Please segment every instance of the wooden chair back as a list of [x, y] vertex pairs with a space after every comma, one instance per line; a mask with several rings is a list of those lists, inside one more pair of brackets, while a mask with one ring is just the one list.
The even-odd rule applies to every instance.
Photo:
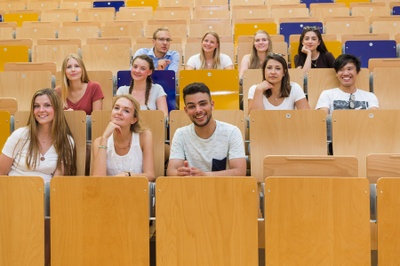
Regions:
[[149, 209], [148, 182], [145, 177], [110, 177], [64, 176], [62, 177], [54, 177], [51, 182], [51, 239], [52, 265], [60, 265], [65, 263], [71, 265], [87, 264], [106, 265], [149, 265]]
[[369, 208], [369, 186], [367, 178], [351, 177], [311, 177], [307, 176], [299, 177], [282, 176], [280, 177], [270, 177], [265, 180], [265, 232], [266, 238], [265, 255], [270, 265], [290, 264], [295, 260], [297, 265], [320, 264], [344, 264], [348, 263], [356, 265], [369, 265], [371, 258], [370, 248], [371, 244]]
[[0, 176], [0, 207], [1, 211], [0, 220], [0, 265], [44, 265], [44, 246], [44, 182], [41, 177], [29, 176]]
[[209, 177], [159, 177], [156, 182], [156, 196], [157, 240], [156, 244], [157, 254], [157, 265], [258, 265], [257, 215], [258, 197], [256, 180], [252, 177], [239, 176]]

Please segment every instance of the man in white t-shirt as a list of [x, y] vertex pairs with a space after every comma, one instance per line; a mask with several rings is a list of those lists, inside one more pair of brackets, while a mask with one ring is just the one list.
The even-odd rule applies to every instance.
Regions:
[[358, 58], [349, 54], [341, 54], [334, 62], [334, 68], [336, 72], [336, 76], [340, 83], [339, 87], [323, 91], [320, 96], [315, 109], [321, 109], [327, 112], [327, 114], [332, 114], [332, 110], [347, 109], [379, 109], [379, 103], [377, 98], [373, 93], [356, 88], [356, 81], [361, 68], [361, 64]]
[[236, 126], [223, 122], [215, 120], [212, 116], [212, 112], [214, 104], [212, 100], [209, 88], [203, 83], [193, 83], [186, 86], [183, 90], [183, 97], [185, 104], [185, 112], [193, 123], [178, 129], [173, 136], [167, 172], [167, 176], [204, 176], [208, 175], [219, 176], [246, 176], [246, 165], [245, 152], [242, 134]]

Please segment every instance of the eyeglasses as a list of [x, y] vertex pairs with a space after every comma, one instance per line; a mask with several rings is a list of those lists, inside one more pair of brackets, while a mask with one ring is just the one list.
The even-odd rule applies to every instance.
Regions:
[[267, 54], [270, 56], [278, 56], [283, 57], [286, 55], [284, 54], [271, 52]]
[[320, 30], [320, 27], [318, 26], [305, 26], [304, 25], [303, 30]]
[[172, 39], [168, 38], [156, 38], [156, 40], [158, 40], [160, 42], [168, 42], [166, 43], [172, 42]]
[[350, 94], [349, 103], [349, 108], [351, 109], [355, 109], [355, 96], [354, 94]]

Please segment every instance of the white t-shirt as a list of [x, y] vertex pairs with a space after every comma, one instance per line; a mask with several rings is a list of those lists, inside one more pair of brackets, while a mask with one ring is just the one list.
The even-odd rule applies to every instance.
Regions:
[[[50, 182], [51, 179], [57, 167], [58, 156], [53, 144], [46, 153], [39, 156], [44, 158], [43, 162], [38, 157], [36, 169], [29, 169], [25, 162], [26, 162], [26, 156], [28, 152], [29, 140], [29, 127], [23, 127], [16, 130], [10, 135], [5, 144], [3, 148], [2, 153], [8, 157], [14, 159], [11, 168], [10, 172], [7, 174], [10, 176], [39, 176], [43, 178], [45, 182]], [[73, 143], [72, 136], [68, 139]]]
[[[271, 104], [265, 96], [263, 97], [263, 101], [264, 109], [267, 110], [291, 110], [295, 109], [295, 102], [304, 98], [305, 98], [305, 95], [303, 90], [300, 86], [300, 85], [294, 82], [290, 82], [291, 87], [291, 91], [289, 96], [284, 98], [283, 102], [280, 105], [276, 106]], [[253, 99], [257, 85], [254, 85], [250, 87], [248, 94], [248, 99]]]
[[243, 139], [241, 132], [236, 126], [220, 121], [216, 121], [216, 128], [214, 134], [207, 139], [200, 138], [195, 132], [194, 125], [193, 123], [187, 126], [177, 129], [173, 137], [170, 153], [170, 160], [176, 159], [188, 161], [189, 165], [197, 168], [205, 172], [226, 170], [230, 159], [245, 158], [245, 153]]
[[[158, 84], [152, 84], [147, 105], [141, 105], [141, 110], [157, 110], [157, 106], [156, 102], [158, 98], [162, 97], [166, 97], [167, 94], [165, 92], [163, 88], [163, 87]], [[129, 87], [131, 86], [123, 86], [119, 87], [116, 93], [116, 95], [120, 95], [129, 94]]]
[[[333, 88], [335, 89], [324, 90], [321, 94], [316, 105], [316, 109], [322, 108], [324, 107], [329, 109], [329, 112], [331, 115], [333, 110], [350, 109], [349, 99], [351, 94], [344, 92], [338, 88]], [[353, 94], [355, 98], [354, 104], [355, 102], [355, 109], [369, 109], [373, 107], [379, 108], [379, 103], [377, 97], [373, 93], [357, 89]]]
[[115, 151], [114, 141], [113, 134], [107, 139], [107, 176], [113, 176], [118, 174], [122, 172], [143, 173], [143, 153], [140, 144], [140, 134], [132, 132], [132, 138], [131, 145], [127, 154], [122, 156], [118, 155]]
[[[197, 69], [201, 69], [201, 66], [200, 53], [190, 57], [186, 64], [196, 70]], [[218, 69], [224, 69], [229, 66], [233, 66], [232, 60], [231, 59], [228, 55], [221, 53], [220, 54], [220, 67], [219, 65]]]

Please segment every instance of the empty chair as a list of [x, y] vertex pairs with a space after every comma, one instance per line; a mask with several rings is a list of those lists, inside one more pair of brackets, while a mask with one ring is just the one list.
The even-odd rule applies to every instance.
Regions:
[[368, 67], [368, 60], [371, 58], [396, 58], [396, 41], [392, 40], [366, 40], [362, 41], [346, 41], [344, 44], [344, 54], [351, 54], [356, 56], [360, 59], [361, 63], [361, 67], [366, 68]]
[[268, 17], [269, 11], [268, 7], [265, 5], [234, 5], [232, 6], [231, 7], [231, 12], [232, 24], [238, 23], [237, 22], [237, 20], [242, 19], [250, 18], [251, 19], [263, 19]]
[[[0, 24], [0, 40], [7, 39], [13, 39], [15, 34], [15, 30], [17, 25], [16, 26], [16, 22], [12, 22], [6, 23], [8, 22], [3, 22], [1, 23]], [[1, 19], [1, 11], [0, 13], [0, 21]]]
[[161, 7], [175, 7], [190, 6], [188, 7], [192, 8], [194, 4], [192, 1], [176, 0], [160, 0], [159, 5]]
[[33, 62], [55, 62], [57, 71], [61, 70], [63, 60], [70, 54], [78, 54], [80, 51], [81, 43], [81, 39], [71, 39], [41, 39], [37, 40], [37, 44], [34, 48], [32, 59]]
[[92, 8], [93, 6], [92, 1], [78, 0], [76, 1], [61, 1], [60, 4], [60, 9], [75, 9]]
[[382, 2], [367, 2], [363, 3], [357, 2], [352, 2], [354, 3], [350, 3], [350, 11], [352, 16], [363, 16], [367, 19], [371, 18], [373, 16], [389, 16], [391, 13], [390, 7], [386, 3]]
[[331, 4], [335, 2], [332, 0], [300, 0], [300, 3], [302, 3], [306, 4], [306, 7], [309, 8], [310, 8], [311, 5], [316, 3], [319, 4]]
[[4, 67], [4, 71], [50, 71], [52, 75], [55, 75], [56, 71], [56, 62], [52, 62], [48, 61], [50, 62], [11, 62], [5, 63]]
[[18, 27], [21, 27], [24, 21], [39, 21], [40, 11], [28, 10], [17, 10], [17, 11], [4, 14], [3, 21], [6, 22], [16, 22]]
[[335, 110], [332, 115], [332, 135], [333, 153], [336, 155], [349, 155], [356, 156], [359, 161], [359, 172], [360, 176], [366, 176], [366, 155], [373, 153], [400, 153], [400, 145], [397, 137], [400, 132], [400, 127], [398, 123], [400, 120], [400, 110]]
[[22, 43], [20, 44], [16, 43], [11, 45], [3, 44], [3, 42], [1, 42], [0, 47], [0, 71], [4, 71], [4, 64], [8, 62], [29, 62], [30, 60], [30, 49], [32, 47]]
[[272, 5], [271, 8], [270, 13], [270, 17], [274, 18], [277, 23], [278, 23], [281, 18], [290, 17], [290, 18], [294, 17], [298, 17], [300, 18], [305, 17], [309, 17], [309, 11], [305, 4], [302, 4], [298, 3], [300, 4], [295, 4], [292, 6], [288, 6], [287, 4], [277, 5]]
[[370, 26], [368, 21], [364, 17], [360, 16], [355, 17], [351, 16], [338, 17], [329, 17], [325, 19], [325, 33], [328, 34], [366, 34], [370, 32]]
[[149, 265], [149, 199], [148, 182], [145, 177], [98, 177], [74, 176], [72, 177], [54, 177], [51, 182], [51, 241], [52, 265], [68, 264], [73, 265], [85, 264], [130, 265]]
[[[105, 23], [100, 29], [101, 33], [101, 37], [132, 37], [136, 38], [136, 36], [142, 36], [143, 32], [144, 24], [137, 21], [113, 21], [111, 22], [105, 22]], [[132, 43], [136, 40], [132, 39]]]
[[77, 21], [78, 9], [50, 9], [48, 10], [43, 10], [41, 14], [41, 21], [46, 22], [55, 21], [59, 22], [70, 21]]
[[380, 104], [380, 109], [400, 109], [399, 100], [400, 100], [398, 88], [395, 84], [400, 81], [399, 73], [400, 67], [399, 66], [395, 67], [377, 67], [373, 69], [373, 83], [374, 93], [379, 100]]
[[259, 182], [263, 182], [263, 161], [265, 156], [270, 155], [327, 155], [327, 150], [326, 113], [321, 110], [276, 110], [272, 111], [264, 110], [253, 110], [250, 114], [249, 120], [250, 142], [251, 171], [252, 176], [256, 177]]
[[372, 153], [366, 156], [366, 175], [370, 182], [371, 183], [376, 183], [382, 177], [396, 177], [400, 176], [400, 153]]
[[122, 21], [129, 20], [134, 20], [136, 21], [141, 20], [146, 21], [150, 19], [152, 17], [153, 13], [153, 8], [149, 6], [134, 6], [130, 7], [121, 7], [117, 13], [116, 11], [116, 16], [115, 20], [124, 20]]
[[16, 98], [12, 97], [0, 97], [0, 110], [9, 112], [11, 114], [9, 115], [14, 115], [14, 114], [18, 109], [18, 103]]
[[157, 251], [157, 265], [258, 265], [257, 215], [258, 197], [256, 180], [251, 177], [211, 177], [207, 177], [159, 177], [156, 182], [156, 199], [157, 235], [156, 247]]
[[373, 70], [377, 67], [400, 67], [400, 58], [370, 58], [368, 62], [368, 68], [371, 73], [373, 73]]
[[3, 105], [4, 100], [2, 98], [4, 97], [1, 97], [0, 100], [0, 123], [1, 127], [0, 132], [0, 149], [2, 150], [5, 143], [7, 139], [10, 135], [11, 131], [11, 116], [9, 111], [5, 109], [5, 108]]
[[90, 38], [98, 38], [100, 35], [100, 26], [101, 26], [100, 22], [96, 21], [88, 22], [77, 21], [75, 22], [63, 22], [62, 26], [59, 27], [58, 32], [58, 38], [63, 39], [80, 39], [82, 44], [85, 44], [87, 39]]
[[[239, 82], [238, 71], [234, 69], [218, 70], [212, 69], [214, 70], [181, 70], [179, 73], [179, 79], [180, 109], [183, 109], [184, 105], [183, 101], [182, 92], [183, 88], [187, 85], [191, 83], [201, 81], [205, 83], [209, 88], [211, 92], [214, 103], [214, 109], [231, 109], [235, 110], [239, 109]], [[222, 79], [225, 82], [221, 82]]]
[[18, 10], [22, 10], [26, 9], [26, 2], [24, 1], [1, 1], [0, 4], [0, 9], [3, 10], [7, 11], [7, 12], [11, 10], [15, 11]]
[[115, 18], [115, 9], [111, 7], [106, 7], [104, 8], [85, 8], [80, 10], [78, 14], [78, 21], [98, 21], [102, 23], [104, 23], [104, 21], [113, 21]]
[[59, 8], [59, 1], [28, 1], [26, 5], [26, 9], [31, 10], [35, 10], [35, 9], [39, 10], [54, 9]]
[[371, 17], [371, 29], [372, 33], [378, 34], [381, 33], [389, 34], [390, 38], [391, 39], [395, 39], [395, 35], [400, 32], [400, 16], [379, 16], [377, 17]]
[[371, 260], [370, 247], [369, 188], [368, 179], [356, 177], [324, 177], [306, 176], [300, 177], [283, 176], [279, 177], [270, 177], [265, 180], [265, 231], [266, 239], [265, 249], [266, 265], [332, 265], [336, 264], [369, 265]]
[[164, 7], [157, 7], [155, 11], [153, 13], [153, 19], [164, 20], [184, 20], [188, 23], [190, 22], [191, 18], [191, 9], [193, 9], [189, 6], [169, 7], [162, 6]]
[[128, 0], [125, 2], [125, 6], [128, 7], [135, 7], [148, 6], [152, 7], [153, 10], [155, 10], [158, 5], [159, 7], [159, 1], [157, 0]]
[[91, 38], [87, 39], [87, 44], [82, 45], [82, 57], [85, 62], [85, 65], [88, 70], [111, 70], [115, 74], [121, 69], [125, 69], [129, 68], [130, 64], [130, 60], [132, 55], [131, 43], [131, 39], [127, 37], [117, 37], [113, 38]]
[[33, 95], [38, 89], [45, 88], [51, 88], [52, 84], [52, 76], [50, 71], [9, 71], [5, 72], [0, 72], [0, 95], [3, 97], [15, 97], [18, 101], [18, 110], [29, 111], [31, 107], [31, 100]]
[[189, 28], [189, 37], [198, 37], [200, 38], [204, 36], [205, 32], [212, 31], [217, 32], [220, 37], [228, 37], [232, 38], [232, 30], [230, 27], [226, 27], [227, 24], [230, 24], [230, 19], [192, 19]]
[[400, 187], [400, 178], [390, 177], [378, 179], [377, 188], [378, 220], [378, 261], [379, 265], [393, 264], [397, 264], [400, 262], [398, 256], [396, 256], [398, 251], [400, 235], [399, 224], [400, 226], [399, 208], [400, 204], [398, 194]]
[[340, 17], [350, 16], [350, 9], [343, 4], [334, 3], [332, 4], [311, 4], [309, 8], [310, 8], [310, 16], [323, 20], [327, 17], [336, 16], [342, 16]]
[[341, 38], [342, 43], [345, 43], [346, 41], [363, 40], [390, 40], [390, 35], [387, 33], [368, 33], [366, 34], [342, 34], [340, 40]]
[[350, 7], [350, 4], [353, 3], [363, 3], [368, 2], [369, 4], [370, 0], [336, 0], [335, 3], [343, 3], [348, 7]]
[[100, 8], [113, 7], [115, 10], [115, 12], [118, 12], [120, 8], [125, 6], [125, 2], [123, 1], [111, 0], [113, 1], [94, 1], [93, 3], [93, 7], [96, 8]]
[[214, 6], [216, 5], [211, 5], [209, 6], [194, 6], [193, 11], [193, 18], [191, 19], [230, 19], [230, 11], [229, 13], [228, 5]]
[[321, 155], [317, 156], [301, 155], [293, 155], [289, 156], [281, 155], [267, 155], [264, 159], [263, 177], [266, 178], [272, 176], [325, 176], [358, 177], [358, 159], [354, 156], [341, 156]]
[[2, 237], [0, 239], [0, 265], [44, 265], [44, 227], [44, 182], [41, 177], [25, 176], [0, 176], [0, 207], [2, 215], [0, 217], [0, 233]]

